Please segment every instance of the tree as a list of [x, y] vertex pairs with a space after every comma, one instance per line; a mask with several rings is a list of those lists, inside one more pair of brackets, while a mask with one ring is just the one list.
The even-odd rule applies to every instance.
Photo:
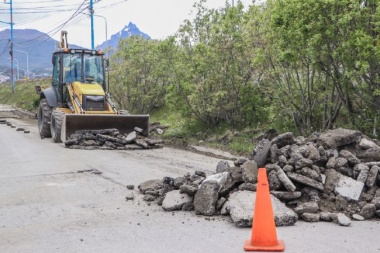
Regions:
[[251, 125], [255, 125], [260, 120], [258, 115], [261, 110], [262, 97], [258, 94], [259, 88], [253, 80], [261, 75], [255, 69], [254, 60], [256, 56], [252, 43], [247, 44], [249, 35], [246, 31], [245, 23], [249, 21], [244, 10], [244, 6], [239, 2], [236, 7], [227, 6], [219, 10], [208, 10], [203, 5], [204, 0], [197, 3], [197, 15], [193, 21], [187, 20], [181, 27], [176, 37], [179, 47], [174, 74], [175, 91], [185, 102], [186, 106], [185, 110], [208, 125], [213, 126], [226, 122], [234, 127]]
[[114, 99], [122, 109], [127, 109], [131, 112], [140, 114], [145, 113], [149, 113], [155, 108], [162, 106], [164, 102], [164, 97], [166, 93], [166, 89], [170, 82], [170, 77], [169, 64], [166, 57], [172, 49], [173, 45], [173, 39], [168, 39], [163, 41], [147, 40], [139, 36], [133, 36], [126, 39], [120, 40], [117, 50], [111, 59], [111, 78], [113, 85], [111, 85], [112, 92]]

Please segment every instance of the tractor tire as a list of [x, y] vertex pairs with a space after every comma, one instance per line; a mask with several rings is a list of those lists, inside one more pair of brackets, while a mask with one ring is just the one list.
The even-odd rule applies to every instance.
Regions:
[[38, 128], [41, 138], [50, 137], [51, 137], [50, 126], [50, 120], [52, 112], [52, 108], [48, 105], [47, 101], [45, 98], [40, 100], [38, 112]]
[[63, 112], [58, 110], [54, 110], [51, 115], [50, 128], [51, 135], [54, 143], [60, 143], [62, 142], [61, 137], [61, 132], [64, 114]]

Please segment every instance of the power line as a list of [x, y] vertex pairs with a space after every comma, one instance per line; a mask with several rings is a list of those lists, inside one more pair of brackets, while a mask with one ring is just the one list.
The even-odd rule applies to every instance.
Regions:
[[54, 35], [58, 32], [63, 28], [64, 28], [66, 24], [67, 24], [77, 16], [85, 9], [88, 7], [86, 7], [81, 9], [81, 8], [87, 0], [84, 0], [82, 3], [71, 16], [68, 20], [63, 23], [64, 24], [59, 25], [51, 30], [45, 34], [26, 41], [21, 44], [23, 44], [32, 42], [40, 39], [44, 39], [44, 40], [39, 42], [36, 44], [28, 46], [28, 47], [33, 46], [35, 46], [41, 44], [50, 39], [50, 37]]

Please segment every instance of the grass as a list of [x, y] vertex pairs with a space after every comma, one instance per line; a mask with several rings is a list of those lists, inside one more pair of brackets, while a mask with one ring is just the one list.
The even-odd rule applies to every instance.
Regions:
[[36, 112], [38, 103], [37, 105], [36, 101], [38, 101], [39, 97], [35, 90], [35, 85], [45, 85], [45, 87], [50, 85], [50, 80], [36, 81], [27, 81], [19, 81], [15, 82], [15, 86], [14, 93], [11, 92], [11, 85], [9, 82], [0, 84], [0, 104], [6, 104], [33, 112]]
[[[231, 127], [226, 124], [211, 128], [199, 121], [193, 119], [191, 120], [183, 116], [178, 112], [169, 111], [171, 110], [165, 107], [155, 111], [151, 116], [151, 122], [158, 121], [163, 125], [169, 125], [170, 127], [165, 131], [164, 138], [168, 140], [174, 140], [174, 144], [185, 145], [200, 145], [218, 149], [230, 152], [234, 154], [248, 157], [254, 147], [253, 139], [258, 136], [252, 136], [252, 132], [256, 131], [246, 130], [240, 132], [236, 131], [231, 131]], [[178, 141], [179, 138], [183, 141]]]

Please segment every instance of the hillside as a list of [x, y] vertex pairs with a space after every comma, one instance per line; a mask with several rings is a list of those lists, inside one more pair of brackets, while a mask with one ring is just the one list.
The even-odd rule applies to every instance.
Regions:
[[[58, 42], [46, 34], [34, 29], [15, 29], [13, 34], [14, 38], [14, 45], [15, 73], [17, 73], [17, 64], [19, 68], [20, 76], [23, 76], [25, 71], [27, 70], [27, 57], [29, 64], [29, 73], [36, 74], [50, 73], [51, 65], [51, 55], [56, 47]], [[0, 65], [3, 66], [9, 67], [10, 63], [9, 55], [10, 47], [9, 39], [10, 37], [10, 30], [8, 29], [0, 32], [0, 48], [4, 48], [4, 53], [0, 59]]]

